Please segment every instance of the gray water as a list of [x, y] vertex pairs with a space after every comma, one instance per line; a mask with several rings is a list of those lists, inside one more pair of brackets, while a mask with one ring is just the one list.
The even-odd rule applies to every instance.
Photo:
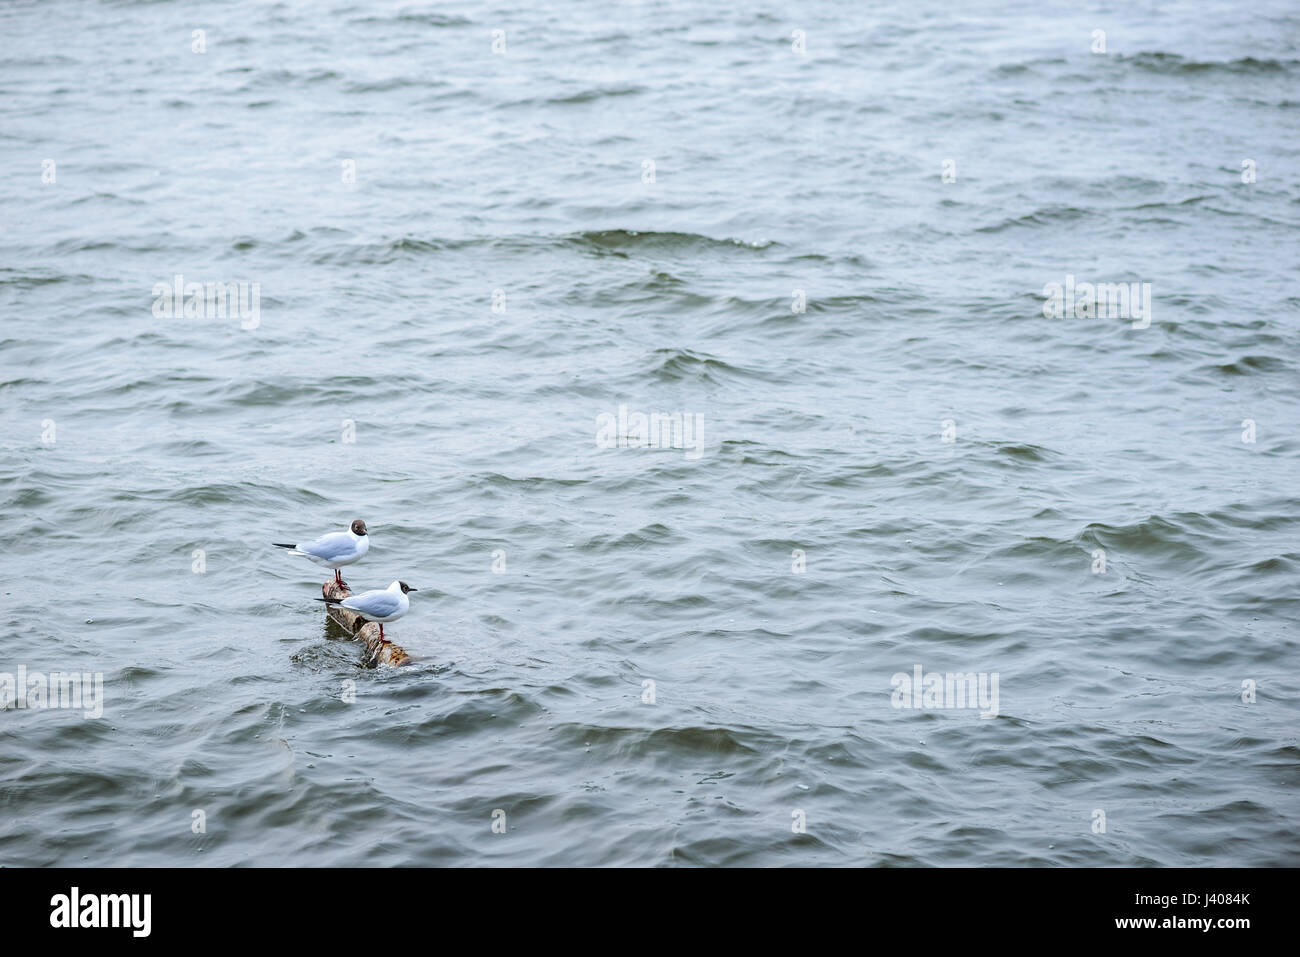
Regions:
[[[0, 672], [102, 674], [103, 707], [0, 711], [0, 865], [1298, 865], [1299, 286], [1300, 12], [1292, 3], [834, 3], [261, 4], [238, 3], [9, 3], [0, 8], [0, 597]], [[390, 633], [416, 663], [374, 669], [313, 601], [329, 572], [269, 546], [341, 528], [358, 516], [372, 527], [371, 554], [345, 573], [354, 590], [403, 579], [420, 589]], [[996, 707], [895, 707], [895, 677], [915, 668], [998, 679]], [[1044, 315], [1045, 287], [1073, 283], [1150, 283], [1150, 314]], [[683, 448], [600, 447], [620, 406], [700, 426]], [[245, 314], [170, 315], [156, 303], [177, 274], [187, 283], [248, 283]]]

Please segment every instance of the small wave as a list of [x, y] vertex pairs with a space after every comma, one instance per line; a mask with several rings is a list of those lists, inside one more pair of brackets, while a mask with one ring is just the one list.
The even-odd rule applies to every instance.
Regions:
[[773, 241], [747, 241], [736, 238], [718, 239], [694, 233], [643, 231], [623, 229], [589, 231], [573, 234], [566, 238], [569, 243], [594, 250], [623, 252], [627, 251], [664, 250], [676, 252], [695, 252], [707, 250], [763, 250], [778, 245]]
[[69, 201], [67, 205], [73, 207], [96, 202], [104, 202], [117, 203], [135, 206], [144, 206], [148, 204], [143, 200], [121, 196], [114, 193], [98, 192], [81, 196]]
[[423, 13], [403, 12], [390, 17], [378, 16], [371, 16], [354, 18], [348, 22], [355, 25], [386, 24], [398, 23], [403, 24], [418, 24], [435, 27], [463, 27], [472, 25], [472, 21], [462, 16], [434, 13]]
[[33, 272], [20, 272], [16, 270], [0, 268], [0, 287], [13, 286], [22, 290], [32, 289], [40, 286], [67, 283], [89, 284], [96, 281], [95, 277], [84, 274], [69, 274], [54, 272], [37, 273]]
[[1170, 75], [1208, 74], [1219, 73], [1256, 75], [1261, 74], [1282, 74], [1290, 72], [1300, 61], [1293, 60], [1259, 59], [1250, 56], [1226, 61], [1202, 61], [1188, 59], [1178, 54], [1159, 52], [1140, 52], [1129, 56], [1121, 55], [1115, 56], [1118, 62], [1130, 64], [1145, 71]]
[[300, 72], [288, 69], [280, 68], [257, 72], [243, 85], [234, 91], [238, 94], [251, 92], [255, 90], [273, 87], [309, 86], [341, 79], [343, 75], [328, 69], [318, 69]]
[[737, 367], [714, 357], [700, 354], [684, 348], [656, 349], [652, 354], [655, 361], [648, 373], [654, 378], [665, 382], [698, 381], [719, 384], [724, 377], [756, 377], [755, 372]]
[[484, 236], [457, 238], [423, 238], [408, 236], [377, 243], [340, 244], [318, 255], [314, 260], [318, 265], [339, 262], [364, 265], [385, 264], [401, 259], [461, 250], [483, 248], [503, 252], [548, 252], [560, 248], [571, 248], [626, 257], [635, 252], [664, 251], [691, 253], [706, 251], [760, 251], [780, 244], [770, 241], [750, 242], [734, 238], [718, 239], [693, 233], [653, 232], [617, 229], [557, 235]]
[[599, 747], [624, 759], [629, 759], [669, 753], [711, 757], [728, 756], [737, 757], [761, 753], [761, 746], [777, 743], [771, 734], [756, 730], [692, 725], [648, 730], [634, 727], [598, 726], [576, 723], [558, 726], [554, 731], [557, 740], [589, 747]]
[[625, 87], [590, 89], [571, 94], [553, 97], [540, 101], [546, 104], [553, 105], [571, 105], [588, 103], [602, 99], [643, 94], [646, 88], [634, 85]]
[[1068, 205], [1051, 205], [1021, 216], [1008, 218], [997, 224], [978, 228], [975, 232], [984, 233], [996, 233], [1015, 228], [1033, 228], [1077, 221], [1094, 215], [1091, 211]]
[[393, 76], [385, 79], [365, 82], [353, 82], [346, 84], [343, 88], [344, 93], [379, 93], [418, 87], [430, 89], [447, 86], [445, 82], [418, 79], [400, 76]]
[[1250, 355], [1242, 357], [1234, 362], [1208, 365], [1199, 368], [1198, 371], [1209, 371], [1231, 376], [1245, 376], [1260, 373], [1268, 373], [1284, 371], [1288, 365], [1282, 360], [1274, 357]]
[[1042, 58], [1018, 63], [1005, 63], [998, 66], [994, 72], [1002, 76], [1017, 76], [1033, 72], [1039, 67], [1050, 66], [1064, 66], [1068, 62], [1062, 58]]
[[1152, 514], [1140, 521], [1122, 525], [1092, 523], [1085, 527], [1077, 540], [1086, 546], [1099, 545], [1123, 555], [1142, 555], [1174, 561], [1186, 571], [1193, 571], [1203, 563], [1218, 563], [1223, 555], [1231, 554], [1231, 546], [1239, 542], [1244, 531], [1276, 531], [1300, 520], [1292, 517], [1289, 509], [1294, 505], [1289, 499], [1278, 502], [1276, 512], [1256, 506], [1239, 505], [1210, 512], [1183, 511], [1165, 515]]
[[996, 446], [995, 451], [998, 456], [1017, 462], [1034, 463], [1043, 463], [1059, 458], [1059, 454], [1043, 447], [1025, 443], [1004, 443]]

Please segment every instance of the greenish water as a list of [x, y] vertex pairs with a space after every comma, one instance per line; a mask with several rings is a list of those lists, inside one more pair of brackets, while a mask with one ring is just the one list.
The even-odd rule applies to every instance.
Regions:
[[[1296, 249], [1300, 15], [1291, 5], [816, 3], [724, 9], [676, 0], [616, 6], [235, 3], [6, 4], [0, 11], [0, 597], [0, 672], [102, 674], [102, 717], [75, 708], [0, 711], [0, 865], [1297, 865], [1300, 318]], [[403, 579], [421, 590], [389, 633], [418, 660], [406, 669], [371, 669], [313, 601], [327, 572], [270, 546], [342, 528], [359, 516], [371, 526], [371, 553], [345, 573], [355, 590]], [[1149, 281], [1149, 316], [1044, 315], [1045, 286]], [[918, 664], [927, 673], [997, 676], [996, 716], [892, 694]], [[685, 448], [600, 447], [623, 405], [627, 416], [682, 413]], [[169, 311], [174, 278], [245, 284], [245, 314]]]

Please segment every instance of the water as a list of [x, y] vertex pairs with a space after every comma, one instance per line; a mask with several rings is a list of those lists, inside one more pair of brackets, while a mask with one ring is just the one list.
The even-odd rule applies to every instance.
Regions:
[[[724, 9], [685, 0], [607, 6], [11, 3], [0, 9], [0, 536], [0, 670], [102, 672], [103, 717], [45, 708], [0, 713], [0, 865], [1138, 865], [1298, 865], [1297, 622], [1300, 561], [1300, 302], [1296, 258], [1300, 13], [1279, 0], [1256, 4], [814, 3]], [[269, 546], [341, 527], [359, 516], [372, 526], [371, 554], [346, 574], [355, 589], [404, 579], [421, 590], [391, 634], [418, 663], [374, 670], [311, 601], [328, 573]], [[997, 717], [969, 708], [893, 708], [891, 679], [922, 670], [998, 676]], [[1044, 317], [1045, 285], [1074, 282], [1151, 282], [1149, 326], [1125, 316]], [[598, 418], [622, 407], [701, 422], [700, 449], [598, 448]], [[155, 285], [256, 282], [256, 316], [155, 316]]]

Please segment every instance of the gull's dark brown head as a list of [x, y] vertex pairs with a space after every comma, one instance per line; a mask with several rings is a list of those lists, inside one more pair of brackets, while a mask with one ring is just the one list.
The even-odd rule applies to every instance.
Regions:
[[364, 536], [368, 534], [366, 525], [363, 520], [358, 519], [351, 522], [351, 530], [353, 534], [360, 536]]
[[419, 589], [409, 586], [406, 582], [399, 581], [399, 586], [401, 590], [404, 594], [417, 591]]

